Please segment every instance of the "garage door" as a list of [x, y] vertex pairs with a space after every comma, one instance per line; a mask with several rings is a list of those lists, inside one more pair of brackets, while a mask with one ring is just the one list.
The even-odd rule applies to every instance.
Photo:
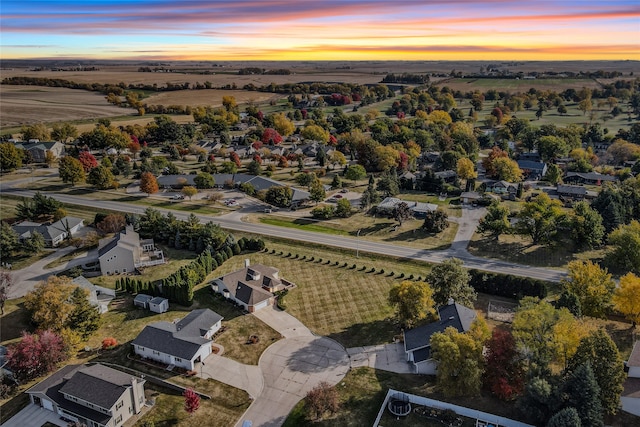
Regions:
[[260, 310], [261, 309], [267, 307], [268, 304], [268, 300], [263, 301], [255, 305], [254, 306], [254, 311]]
[[46, 409], [51, 411], [55, 410], [53, 408], [53, 405], [51, 401], [44, 399], [42, 399], [42, 406]]

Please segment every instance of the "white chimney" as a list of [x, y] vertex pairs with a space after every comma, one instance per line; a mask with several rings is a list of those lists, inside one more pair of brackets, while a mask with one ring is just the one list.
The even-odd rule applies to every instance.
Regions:
[[244, 262], [245, 268], [248, 268], [250, 265], [250, 259], [246, 258]]
[[449, 298], [448, 301], [447, 305], [448, 303], [448, 305], [452, 305], [454, 304], [454, 300], [453, 298]]

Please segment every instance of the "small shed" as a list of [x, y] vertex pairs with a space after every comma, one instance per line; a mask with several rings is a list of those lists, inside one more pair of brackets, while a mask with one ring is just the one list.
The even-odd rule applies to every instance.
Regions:
[[149, 310], [156, 313], [163, 313], [167, 311], [168, 311], [169, 304], [168, 299], [160, 297], [155, 297], [148, 301]]
[[152, 296], [145, 294], [138, 294], [134, 299], [134, 306], [136, 306], [141, 307], [146, 309], [149, 308], [149, 303], [153, 298]]

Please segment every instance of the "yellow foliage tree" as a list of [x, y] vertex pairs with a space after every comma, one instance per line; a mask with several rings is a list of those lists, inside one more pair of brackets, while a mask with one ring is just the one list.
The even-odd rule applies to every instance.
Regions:
[[420, 321], [435, 316], [435, 302], [433, 299], [433, 291], [429, 284], [424, 282], [417, 282], [407, 280], [393, 286], [390, 291], [388, 299], [390, 304], [395, 307], [398, 318], [401, 323], [409, 327], [413, 326]]
[[561, 283], [570, 292], [576, 295], [580, 301], [582, 313], [589, 316], [598, 317], [604, 317], [610, 308], [613, 295], [616, 285], [608, 271], [602, 268], [597, 264], [590, 261], [573, 261], [568, 264], [569, 278]]
[[292, 121], [287, 118], [283, 113], [277, 113], [273, 115], [273, 128], [277, 131], [283, 136], [288, 136], [292, 134], [295, 130], [295, 126]]
[[587, 337], [592, 330], [584, 321], [575, 318], [565, 307], [557, 310], [557, 320], [553, 328], [553, 334], [555, 338], [556, 349], [555, 356], [555, 360], [565, 369], [568, 365], [568, 361], [575, 353], [582, 338]]
[[46, 282], [42, 282], [36, 286], [34, 290], [28, 293], [25, 297], [25, 308], [31, 312], [32, 321], [37, 324], [40, 329], [49, 329], [56, 332], [62, 331], [67, 323], [68, 319], [75, 307], [71, 300], [72, 293], [77, 286], [71, 284], [71, 278], [63, 276], [59, 277], [55, 276], [50, 276]]
[[462, 179], [468, 180], [469, 179], [473, 179], [477, 177], [477, 173], [475, 170], [473, 162], [467, 158], [460, 158], [457, 162], [457, 172], [458, 176]]
[[620, 278], [620, 283], [613, 296], [613, 303], [616, 310], [624, 315], [629, 320], [633, 322], [634, 326], [640, 321], [640, 277], [639, 277], [632, 273], [628, 273]]

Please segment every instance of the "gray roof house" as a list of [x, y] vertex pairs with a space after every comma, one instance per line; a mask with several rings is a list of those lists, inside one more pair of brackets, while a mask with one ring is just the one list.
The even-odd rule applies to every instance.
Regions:
[[34, 139], [33, 141], [17, 143], [15, 146], [29, 152], [36, 163], [43, 163], [46, 159], [46, 153], [50, 152], [55, 159], [61, 157], [64, 152], [64, 144], [60, 142], [56, 141], [40, 142]]
[[585, 187], [581, 186], [573, 185], [568, 185], [558, 184], [556, 190], [557, 194], [561, 196], [568, 197], [575, 199], [582, 199], [587, 198], [592, 199], [597, 197], [597, 193], [592, 191], [588, 191]]
[[112, 289], [102, 287], [93, 284], [83, 276], [78, 276], [72, 280], [72, 283], [87, 290], [89, 293], [88, 301], [99, 309], [100, 314], [104, 313], [108, 311], [108, 305], [115, 297], [115, 291]]
[[564, 178], [564, 181], [568, 183], [579, 183], [584, 184], [599, 185], [604, 182], [614, 182], [619, 180], [619, 178], [615, 176], [601, 174], [593, 172], [586, 173], [578, 172], [568, 172]]
[[524, 172], [525, 176], [529, 179], [539, 179], [545, 176], [547, 172], [547, 164], [543, 162], [527, 160], [518, 160], [517, 163], [520, 169]]
[[286, 186], [291, 188], [293, 192], [292, 199], [292, 205], [297, 205], [309, 199], [310, 193], [303, 190], [288, 186], [287, 184], [265, 177], [246, 174], [212, 174], [217, 186], [221, 186], [228, 182], [232, 182], [234, 186], [238, 186], [244, 183], [250, 183], [254, 187], [256, 191], [267, 190], [272, 187], [277, 187]]
[[438, 206], [434, 204], [419, 202], [408, 201], [404, 201], [400, 199], [392, 197], [388, 197], [378, 204], [376, 208], [376, 212], [383, 214], [392, 214], [396, 206], [402, 202], [406, 203], [409, 208], [415, 217], [424, 217], [426, 213], [432, 211], [436, 211]]
[[27, 221], [11, 226], [18, 235], [21, 242], [31, 237], [33, 232], [39, 232], [44, 238], [46, 247], [57, 247], [63, 240], [69, 236], [69, 232], [73, 236], [83, 225], [83, 220], [79, 218], [67, 216], [51, 224], [44, 224]]
[[224, 296], [242, 306], [249, 312], [253, 312], [273, 304], [274, 300], [273, 292], [296, 286], [292, 283], [280, 278], [278, 269], [260, 264], [250, 265], [248, 258], [243, 268], [216, 279], [211, 284], [212, 290]]
[[502, 180], [498, 181], [486, 181], [485, 186], [486, 191], [491, 192], [498, 194], [517, 194], [518, 184], [509, 182]]
[[99, 242], [98, 257], [102, 274], [107, 275], [133, 272], [137, 269], [149, 266], [162, 264], [165, 262], [163, 251], [156, 248], [153, 239], [141, 240], [138, 233], [134, 231], [133, 226], [128, 225], [125, 230], [117, 234], [111, 239], [103, 239]]
[[53, 412], [59, 415], [65, 420], [73, 422], [79, 422], [91, 427], [113, 427], [121, 425], [134, 415], [140, 413], [144, 405], [144, 386], [145, 380], [100, 364], [93, 365], [68, 365], [26, 391], [32, 404]]
[[449, 304], [438, 308], [439, 321], [433, 322], [404, 332], [404, 341], [405, 351], [407, 355], [407, 361], [413, 364], [417, 373], [434, 375], [437, 367], [435, 361], [431, 358], [430, 349], [430, 340], [432, 335], [438, 332], [442, 332], [449, 327], [453, 327], [460, 332], [467, 332], [470, 328], [472, 323], [477, 317], [475, 310], [453, 302]]
[[171, 366], [175, 366], [189, 370], [194, 370], [196, 364], [201, 362], [212, 353], [211, 344], [213, 336], [220, 328], [223, 317], [209, 309], [198, 309], [190, 312], [186, 317], [174, 322], [161, 321], [147, 325], [132, 342], [135, 353], [144, 358], [148, 358]]
[[162, 175], [157, 178], [157, 182], [160, 188], [171, 189], [180, 189], [186, 186], [195, 186], [195, 182], [194, 180], [197, 175], [181, 174], [177, 175]]

